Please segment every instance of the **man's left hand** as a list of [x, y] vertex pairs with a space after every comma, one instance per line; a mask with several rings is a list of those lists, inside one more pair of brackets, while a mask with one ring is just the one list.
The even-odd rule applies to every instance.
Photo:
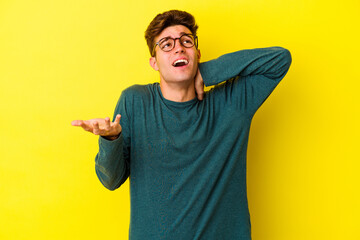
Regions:
[[204, 95], [204, 84], [203, 79], [200, 73], [199, 68], [195, 77], [195, 83], [194, 81], [195, 86], [195, 90], [197, 98], [201, 101], [202, 99], [203, 101]]

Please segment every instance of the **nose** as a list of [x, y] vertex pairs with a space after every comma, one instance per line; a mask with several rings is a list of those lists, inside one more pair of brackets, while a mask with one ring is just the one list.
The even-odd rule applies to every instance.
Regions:
[[[186, 51], [185, 50], [185, 48], [181, 43], [179, 38], [177, 38], [176, 40], [175, 38], [174, 47], [175, 53], [182, 52]], [[178, 44], [177, 42], [178, 39]]]

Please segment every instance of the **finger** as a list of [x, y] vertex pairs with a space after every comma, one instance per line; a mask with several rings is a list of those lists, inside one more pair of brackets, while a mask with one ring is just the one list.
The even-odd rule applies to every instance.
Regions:
[[114, 131], [115, 135], [119, 135], [121, 133], [122, 129], [121, 125], [120, 124], [121, 115], [119, 114], [117, 114], [114, 123], [113, 121], [113, 126], [112, 124]]
[[203, 100], [204, 96], [204, 84], [199, 84], [197, 85], [196, 85], [195, 89], [197, 96], [197, 97], [199, 100]]
[[201, 75], [199, 68], [198, 67], [197, 75], [196, 73], [195, 80], [195, 90], [197, 97], [199, 100], [203, 100], [204, 96], [204, 82]]
[[93, 122], [92, 126], [93, 124], [93, 132], [95, 135], [99, 135], [100, 130], [99, 129], [99, 124], [97, 121]]
[[117, 114], [115, 119], [114, 124], [117, 124], [115, 125], [120, 124], [121, 115], [119, 114]]
[[82, 127], [85, 131], [89, 131], [92, 132], [92, 128], [88, 125], [87, 121], [79, 120], [75, 120], [71, 122], [72, 126]]
[[73, 120], [71, 123], [72, 126], [81, 126], [81, 123], [84, 121], [80, 120]]
[[202, 101], [204, 97], [204, 96], [203, 92], [202, 94], [198, 94], [197, 96], [198, 100]]
[[200, 74], [200, 70], [198, 67], [197, 72], [195, 76], [195, 82], [203, 82], [203, 79], [201, 73]]
[[81, 127], [86, 131], [92, 132], [92, 126], [89, 121], [81, 121], [81, 122], [79, 126]]
[[110, 119], [111, 118], [107, 117], [105, 119], [105, 124], [104, 129], [105, 131], [109, 131], [110, 129]]

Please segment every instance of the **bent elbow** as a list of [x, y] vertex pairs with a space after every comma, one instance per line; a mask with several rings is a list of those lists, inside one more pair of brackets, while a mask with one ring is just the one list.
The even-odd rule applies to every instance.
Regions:
[[292, 61], [292, 57], [290, 52], [289, 50], [285, 48], [279, 47], [281, 52], [281, 58], [284, 64], [284, 68], [289, 69], [290, 66]]
[[284, 77], [287, 73], [290, 67], [292, 61], [292, 57], [290, 51], [287, 49], [280, 47], [278, 47], [279, 54], [278, 55], [278, 60], [273, 64], [277, 65], [276, 70], [268, 77], [270, 77], [279, 81], [284, 78]]

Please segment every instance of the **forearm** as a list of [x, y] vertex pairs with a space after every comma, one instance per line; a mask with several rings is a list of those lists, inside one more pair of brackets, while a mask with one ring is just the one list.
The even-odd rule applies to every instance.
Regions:
[[99, 151], [95, 159], [95, 165], [96, 173], [99, 179], [104, 186], [110, 190], [114, 190], [120, 186], [126, 180], [129, 175], [129, 170], [128, 161], [125, 160], [123, 145], [124, 145], [123, 140], [122, 133], [118, 138], [112, 141], [106, 139], [102, 137], [99, 138]]
[[257, 49], [243, 50], [232, 53], [226, 54], [216, 59], [199, 64], [199, 68], [205, 84], [207, 86], [215, 85], [222, 82], [237, 76], [245, 77], [251, 75], [261, 75], [278, 82], [284, 77], [290, 66], [291, 62], [291, 56], [289, 51], [280, 47], [273, 47], [269, 48], [261, 48]]

